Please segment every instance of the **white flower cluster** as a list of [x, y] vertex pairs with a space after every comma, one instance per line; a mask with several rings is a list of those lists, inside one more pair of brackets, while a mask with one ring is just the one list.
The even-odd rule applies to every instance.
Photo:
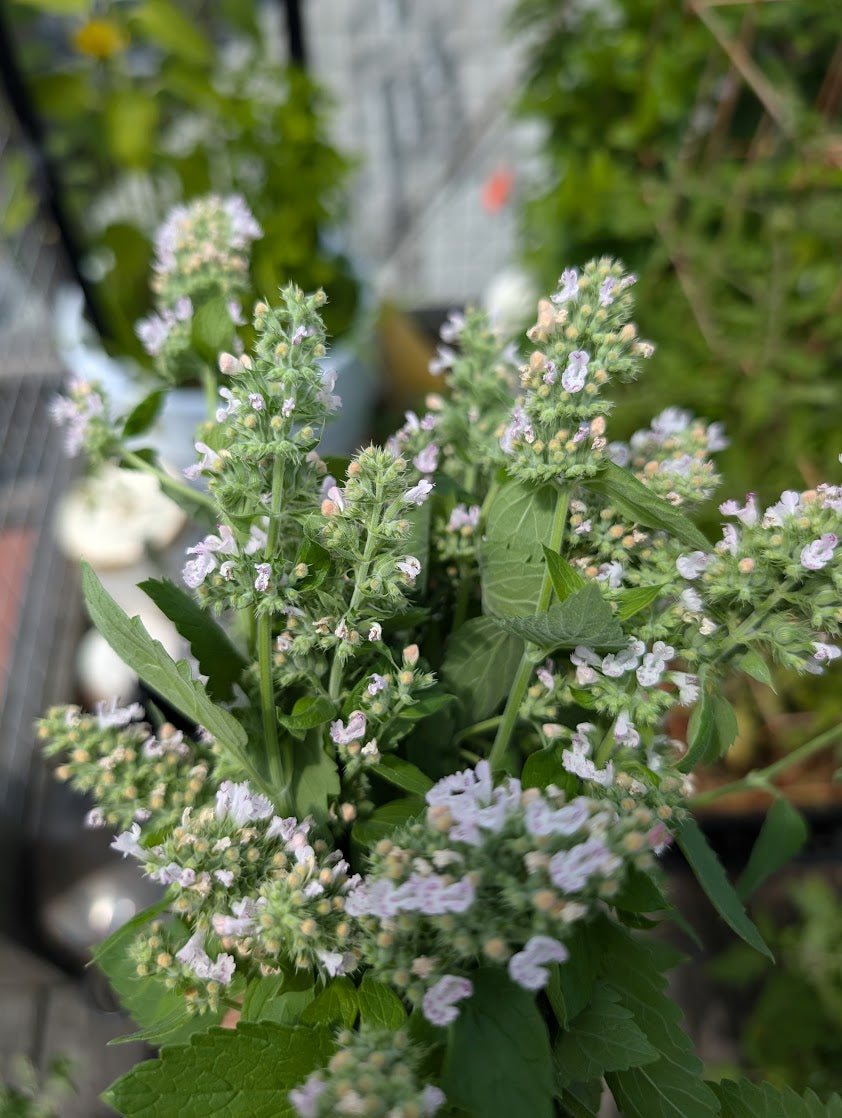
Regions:
[[511, 776], [495, 787], [487, 761], [441, 780], [428, 792], [425, 821], [410, 824], [376, 846], [369, 874], [347, 895], [346, 913], [361, 922], [363, 956], [379, 977], [397, 987], [436, 1025], [446, 1025], [458, 1015], [457, 1003], [472, 994], [470, 971], [477, 958], [506, 966], [511, 979], [530, 991], [541, 988], [548, 978], [547, 964], [566, 960], [569, 928], [615, 897], [630, 865], [651, 868], [653, 847], [663, 841], [663, 829], [649, 809], [635, 809], [622, 816], [612, 804], [581, 795], [569, 800], [556, 789], [525, 789]]

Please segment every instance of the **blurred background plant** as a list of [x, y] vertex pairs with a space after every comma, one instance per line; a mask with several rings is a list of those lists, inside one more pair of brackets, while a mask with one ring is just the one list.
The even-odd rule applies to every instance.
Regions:
[[[659, 344], [644, 381], [625, 388], [618, 438], [646, 425], [666, 397], [708, 419], [724, 421], [731, 444], [720, 459], [724, 496], [741, 497], [751, 485], [766, 504], [794, 482], [790, 465], [795, 462], [806, 488], [816, 485], [842, 449], [842, 223], [838, 220], [842, 201], [842, 38], [838, 3], [647, 0], [518, 0], [511, 25], [525, 39], [528, 61], [517, 112], [543, 123], [543, 176], [522, 208], [523, 252], [541, 287], [556, 280], [562, 268], [610, 250], [637, 274], [640, 330]], [[835, 721], [839, 697], [823, 684], [775, 673], [778, 694], [748, 685], [736, 700], [742, 723], [729, 771], [744, 772], [772, 755]], [[824, 771], [817, 782], [830, 787]]]
[[11, 1061], [9, 1083], [0, 1083], [0, 1115], [4, 1118], [60, 1118], [62, 1111], [62, 1101], [74, 1093], [70, 1061], [65, 1058], [58, 1058], [52, 1062], [43, 1076], [39, 1074], [28, 1059], [22, 1056]]
[[83, 262], [104, 342], [110, 351], [150, 363], [134, 332], [135, 322], [153, 306], [149, 285], [153, 234], [172, 206], [209, 193], [243, 196], [265, 234], [252, 250], [253, 297], [263, 296], [291, 278], [307, 288], [330, 288], [329, 329], [339, 336], [350, 328], [357, 300], [357, 282], [339, 236], [351, 163], [328, 142], [329, 101], [320, 87], [299, 68], [284, 61], [283, 37], [272, 16], [280, 17], [281, 5], [183, 3], [153, 0], [12, 0], [8, 10], [24, 79], [43, 127], [46, 148], [65, 204], [82, 241]]
[[562, 268], [610, 250], [637, 273], [641, 331], [658, 339], [658, 352], [642, 385], [633, 385], [623, 406], [623, 421], [642, 427], [666, 397], [710, 419], [724, 420], [733, 443], [720, 464], [729, 495], [743, 495], [750, 477], [762, 485], [761, 499], [772, 499], [794, 479], [784, 470], [795, 461], [808, 487], [816, 483], [840, 450], [842, 398], [837, 381], [842, 355], [842, 132], [837, 115], [842, 99], [842, 47], [838, 4], [833, 0], [809, 4], [654, 0], [519, 0], [513, 24], [528, 42], [528, 67], [517, 111], [544, 124], [544, 179], [523, 210], [524, 252], [542, 287], [555, 281]]
[[744, 1062], [741, 1071], [779, 1085], [787, 1084], [800, 1092], [810, 1087], [822, 1096], [842, 1088], [842, 900], [828, 878], [814, 874], [793, 882], [788, 889], [789, 920], [782, 923], [781, 911], [755, 914], [756, 921], [776, 957], [776, 964], [735, 943], [710, 964], [710, 975], [720, 986], [749, 998], [752, 1006], [742, 1021], [739, 1045]]

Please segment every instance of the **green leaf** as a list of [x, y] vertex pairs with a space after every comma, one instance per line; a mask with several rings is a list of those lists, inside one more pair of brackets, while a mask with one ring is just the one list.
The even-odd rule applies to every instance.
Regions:
[[663, 593], [663, 585], [637, 587], [621, 591], [617, 596], [618, 608], [616, 616], [622, 621], [627, 620], [653, 603]]
[[626, 878], [618, 893], [611, 898], [611, 904], [617, 909], [640, 913], [648, 913], [667, 910], [671, 907], [658, 882], [651, 874], [637, 869], [632, 865], [627, 872]]
[[383, 779], [405, 791], [422, 796], [433, 786], [433, 782], [415, 765], [393, 754], [383, 754], [377, 764], [369, 769], [370, 773]]
[[758, 887], [799, 852], [808, 838], [809, 831], [805, 818], [782, 797], [777, 799], [768, 812], [752, 850], [749, 860], [736, 885], [736, 894], [744, 903]]
[[278, 713], [278, 721], [293, 734], [300, 734], [322, 725], [336, 714], [335, 704], [323, 696], [304, 696], [296, 701], [290, 714]]
[[599, 955], [588, 927], [575, 924], [571, 934], [567, 940], [570, 958], [563, 964], [550, 967], [550, 980], [547, 987], [547, 993], [557, 1020], [562, 1027], [566, 1027], [585, 1007], [591, 999], [599, 964]]
[[561, 1035], [555, 1049], [557, 1084], [564, 1087], [571, 1083], [599, 1078], [608, 1072], [622, 1071], [652, 1062], [660, 1057], [658, 1050], [650, 1044], [634, 1020], [633, 1013], [620, 1004], [620, 994], [609, 986], [599, 983], [595, 986], [591, 1002], [573, 1021]]
[[220, 1015], [200, 1017], [189, 1015], [183, 996], [166, 987], [163, 978], [156, 975], [138, 976], [135, 963], [129, 957], [129, 948], [140, 929], [164, 912], [169, 907], [169, 898], [164, 898], [137, 915], [92, 949], [93, 962], [104, 974], [121, 1004], [149, 1042], [155, 1044], [165, 1039], [169, 1043], [184, 1043], [195, 1033], [207, 1031], [217, 1020]]
[[769, 958], [774, 957], [756, 927], [747, 915], [740, 899], [728, 880], [722, 866], [693, 817], [688, 815], [679, 825], [675, 832], [676, 840], [702, 888], [721, 917], [744, 941]]
[[192, 322], [191, 341], [195, 350], [215, 368], [220, 351], [230, 347], [234, 336], [234, 328], [225, 297], [218, 296], [203, 302], [194, 315]]
[[544, 545], [543, 550], [544, 556], [554, 589], [559, 601], [563, 601], [573, 593], [586, 585], [588, 581], [560, 555]]
[[578, 779], [564, 770], [561, 756], [563, 749], [555, 743], [527, 756], [521, 775], [522, 788], [546, 788], [551, 784], [555, 784], [570, 795], [575, 795], [578, 788]]
[[303, 1024], [341, 1025], [348, 1028], [353, 1026], [359, 1010], [357, 990], [350, 978], [343, 975], [330, 980], [325, 987], [306, 1008], [302, 1013], [301, 1020]]
[[535, 487], [511, 481], [501, 486], [490, 502], [485, 517], [485, 533], [479, 552], [483, 607], [483, 613], [505, 617], [533, 613], [538, 602], [546, 568], [543, 556], [543, 545], [551, 536], [559, 493], [554, 486]]
[[662, 530], [688, 546], [707, 553], [712, 551], [712, 546], [702, 532], [687, 518], [669, 503], [656, 495], [630, 472], [606, 460], [604, 468], [595, 478], [584, 480], [582, 484], [603, 494], [620, 514], [649, 528]]
[[273, 1022], [240, 1023], [235, 1030], [215, 1029], [194, 1038], [189, 1046], [165, 1047], [159, 1059], [143, 1062], [116, 1082], [102, 1097], [125, 1118], [162, 1118], [163, 1114], [185, 1118], [297, 1118], [288, 1097], [290, 1089], [300, 1084], [311, 1072], [326, 1065], [336, 1046], [330, 1029], [281, 1026]]
[[183, 9], [168, 0], [147, 0], [132, 11], [130, 25], [135, 34], [149, 39], [167, 52], [192, 63], [203, 65], [210, 61], [212, 53], [211, 45], [197, 24], [184, 14]]
[[367, 819], [356, 822], [352, 830], [352, 835], [354, 842], [364, 847], [371, 847], [409, 820], [421, 814], [426, 808], [426, 801], [418, 795], [393, 800], [379, 807]]
[[734, 1081], [726, 1079], [710, 1085], [721, 1103], [721, 1118], [842, 1118], [842, 1098], [836, 1093], [824, 1102], [810, 1089], [800, 1096], [788, 1086], [778, 1090], [769, 1083], [758, 1084], [746, 1080]]
[[415, 594], [419, 600], [426, 594], [429, 567], [430, 533], [433, 505], [432, 501], [427, 500], [422, 506], [414, 507], [404, 515], [409, 524], [409, 530], [402, 543], [405, 553], [413, 556], [418, 559], [421, 565], [421, 571], [415, 582]]
[[249, 983], [242, 1001], [241, 1021], [252, 1022], [268, 1020], [281, 1024], [290, 1025], [296, 1024], [300, 1021], [302, 1012], [312, 1003], [315, 997], [315, 990], [312, 984], [303, 989], [290, 989], [287, 975], [260, 977]]
[[200, 682], [193, 680], [190, 665], [185, 661], [173, 662], [160, 643], [152, 638], [137, 617], [130, 619], [105, 590], [90, 565], [84, 559], [81, 564], [83, 595], [91, 620], [120, 658], [145, 682], [183, 715], [207, 730], [222, 748], [231, 754], [249, 776], [262, 786], [264, 782], [245, 752], [248, 740], [244, 729], [234, 717], [211, 701]]
[[573, 648], [581, 644], [600, 650], [616, 650], [626, 647], [627, 641], [621, 626], [613, 614], [609, 605], [595, 584], [590, 583], [561, 602], [553, 604], [546, 613], [528, 617], [513, 617], [499, 618], [496, 623], [502, 628], [549, 651], [559, 648]]
[[766, 660], [755, 649], [750, 649], [740, 657], [738, 663], [741, 670], [759, 682], [767, 686], [774, 691], [774, 680]]
[[473, 995], [459, 1004], [459, 1016], [451, 1028], [443, 1073], [442, 1088], [451, 1104], [483, 1118], [553, 1118], [553, 1083], [552, 1056], [547, 1029], [536, 1005], [534, 996], [513, 983], [499, 970], [485, 969], [472, 973]]
[[223, 701], [232, 698], [234, 685], [239, 682], [247, 662], [230, 640], [225, 632], [206, 611], [201, 608], [192, 596], [167, 579], [146, 579], [138, 585], [173, 623], [181, 636], [187, 641], [203, 675], [208, 678], [207, 691], [214, 700]]
[[621, 1005], [632, 1013], [635, 1022], [647, 1041], [658, 1052], [658, 1059], [640, 1066], [606, 1073], [606, 1080], [621, 1113], [627, 1118], [712, 1118], [719, 1113], [716, 1098], [701, 1077], [703, 1066], [695, 1054], [692, 1043], [681, 1027], [681, 1011], [666, 994], [666, 979], [659, 968], [652, 947], [606, 919], [602, 919], [592, 925], [595, 948], [600, 950], [600, 969], [603, 978], [619, 995]]
[[294, 747], [295, 769], [293, 784], [293, 801], [297, 817], [302, 819], [312, 814], [318, 822], [326, 820], [329, 798], [339, 795], [340, 785], [337, 764], [327, 752], [319, 734], [309, 733], [303, 741], [296, 742]]
[[508, 694], [523, 652], [523, 641], [501, 629], [492, 617], [476, 617], [464, 623], [448, 641], [446, 653], [439, 672], [442, 683], [461, 701], [467, 723], [478, 722], [492, 715]]
[[679, 763], [679, 769], [684, 772], [692, 771], [697, 765], [714, 762], [726, 753], [735, 740], [738, 730], [737, 716], [732, 704], [706, 681], [702, 672], [700, 698], [693, 709], [688, 725], [688, 750]]
[[602, 1097], [604, 1092], [602, 1079], [590, 1083], [582, 1082], [572, 1083], [557, 1094], [563, 1108], [564, 1118], [598, 1118], [601, 1108]]
[[129, 438], [143, 433], [151, 427], [160, 413], [161, 409], [166, 398], [165, 390], [156, 390], [148, 395], [135, 406], [126, 419], [123, 426], [122, 437]]
[[372, 978], [370, 972], [367, 971], [357, 992], [361, 1024], [392, 1030], [397, 1030], [405, 1024], [407, 1016], [404, 1007], [399, 998], [390, 987]]

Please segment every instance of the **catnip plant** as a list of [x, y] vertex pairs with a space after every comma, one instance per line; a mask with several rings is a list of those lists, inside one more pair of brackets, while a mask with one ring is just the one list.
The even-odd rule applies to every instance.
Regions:
[[[150, 689], [195, 727], [179, 731], [151, 705], [54, 708], [38, 725], [48, 753], [62, 758], [56, 775], [96, 798], [87, 823], [112, 828], [115, 848], [162, 888], [161, 901], [98, 947], [94, 955], [159, 1056], [122, 1077], [105, 1096], [121, 1114], [456, 1116], [526, 1118], [597, 1115], [606, 1090], [629, 1118], [839, 1114], [842, 1103], [748, 1082], [707, 1082], [665, 986], [671, 957], [650, 930], [670, 919], [693, 934], [670, 900], [658, 855], [676, 842], [724, 921], [755, 951], [770, 953], [694, 819], [693, 769], [729, 749], [738, 727], [723, 684], [738, 671], [769, 683], [768, 662], [820, 674], [839, 660], [842, 486], [787, 492], [764, 511], [752, 497], [721, 502], [722, 538], [710, 542], [691, 518], [717, 491], [716, 453], [727, 444], [724, 430], [671, 405], [626, 444], [610, 440], [612, 382], [634, 379], [654, 350], [631, 321], [634, 277], [606, 258], [563, 273], [556, 293], [541, 301], [523, 353], [473, 309], [449, 317], [433, 366], [443, 384], [383, 447], [365, 446], [347, 461], [320, 457], [321, 433], [340, 404], [320, 313], [326, 296], [289, 287], [254, 308], [252, 352], [220, 354], [221, 398], [184, 485], [168, 489], [206, 521], [185, 556], [181, 585], [150, 579], [143, 586], [189, 641], [192, 659], [174, 663], [84, 566], [83, 586], [90, 617]], [[782, 763], [739, 782], [765, 788], [774, 802], [751, 863], [754, 886], [789, 858], [800, 819], [771, 782]], [[102, 456], [107, 403], [95, 387], [78, 387], [54, 409], [78, 447], [88, 442]], [[691, 711], [686, 742], [671, 738], [664, 719], [678, 707]], [[796, 749], [786, 764], [834, 744], [835, 730]], [[147, 455], [126, 463], [157, 469]]]

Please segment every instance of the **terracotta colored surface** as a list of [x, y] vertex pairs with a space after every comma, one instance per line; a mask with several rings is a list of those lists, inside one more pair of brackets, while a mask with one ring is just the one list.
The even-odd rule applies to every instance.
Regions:
[[29, 527], [10, 527], [0, 533], [0, 697], [5, 687], [22, 605], [24, 600], [31, 559], [37, 536], [36, 529]]

